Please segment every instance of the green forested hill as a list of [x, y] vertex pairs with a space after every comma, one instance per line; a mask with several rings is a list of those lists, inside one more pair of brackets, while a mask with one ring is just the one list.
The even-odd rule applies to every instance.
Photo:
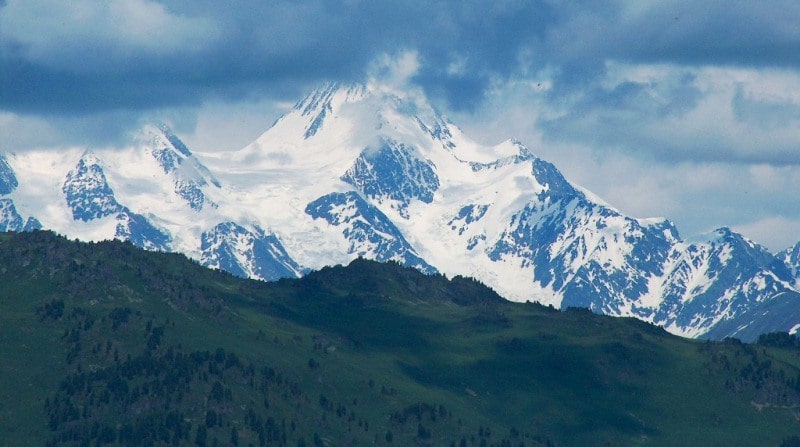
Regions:
[[299, 280], [264, 283], [239, 279], [201, 267], [179, 255], [144, 252], [122, 242], [77, 243], [43, 232], [0, 235], [0, 444], [5, 445], [279, 445], [584, 446], [629, 445], [778, 446], [800, 433], [800, 351], [794, 339], [778, 335], [763, 338], [761, 344], [745, 345], [733, 340], [717, 343], [681, 339], [637, 320], [602, 317], [580, 309], [560, 312], [535, 304], [508, 303], [474, 280], [425, 275], [398, 266], [359, 260], [346, 267], [327, 268]]

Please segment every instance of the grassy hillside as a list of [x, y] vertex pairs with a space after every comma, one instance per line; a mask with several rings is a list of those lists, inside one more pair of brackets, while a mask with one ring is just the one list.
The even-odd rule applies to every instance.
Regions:
[[327, 268], [303, 278], [268, 284], [240, 279], [202, 268], [180, 255], [143, 252], [119, 241], [85, 245], [42, 232], [22, 234], [0, 234], [0, 441], [4, 445], [285, 445], [582, 446], [629, 445], [777, 446], [800, 431], [800, 351], [793, 339], [765, 338], [763, 344], [745, 345], [734, 340], [718, 343], [681, 339], [637, 320], [608, 318], [580, 310], [560, 312], [539, 305], [509, 303], [470, 279], [429, 276], [393, 265], [357, 260], [347, 267]]

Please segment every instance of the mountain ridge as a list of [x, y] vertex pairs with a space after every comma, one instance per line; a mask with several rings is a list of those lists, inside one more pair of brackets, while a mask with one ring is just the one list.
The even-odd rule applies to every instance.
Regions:
[[[633, 316], [663, 326], [675, 334], [694, 337], [751, 335], [736, 319], [777, 296], [788, 303], [798, 299], [798, 258], [789, 251], [777, 257], [725, 227], [702, 241], [684, 242], [670, 220], [630, 218], [571, 183], [552, 164], [536, 156], [523, 143], [511, 139], [494, 146], [483, 146], [471, 140], [430, 105], [419, 90], [401, 91], [373, 84], [339, 86], [331, 83], [306, 96], [255, 141], [239, 151], [216, 154], [194, 154], [167, 126], [146, 126], [131, 147], [66, 151], [58, 156], [46, 153], [5, 154], [0, 165], [1, 198], [39, 221], [42, 227], [87, 240], [122, 238], [149, 249], [182, 252], [206, 265], [263, 280], [293, 277], [327, 265], [344, 264], [357, 257], [396, 262], [429, 272], [478, 277], [511, 301], [536, 301], [560, 307], [583, 307], [614, 316]], [[787, 331], [800, 321], [800, 308], [790, 315], [760, 327]], [[44, 161], [57, 169], [45, 179], [34, 178]], [[20, 229], [21, 212], [19, 216], [9, 228]], [[730, 327], [725, 334], [713, 328]]]

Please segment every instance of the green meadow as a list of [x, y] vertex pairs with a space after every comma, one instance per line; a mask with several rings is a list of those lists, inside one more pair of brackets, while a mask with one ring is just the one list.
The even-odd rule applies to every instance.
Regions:
[[510, 303], [471, 278], [430, 276], [397, 265], [358, 260], [345, 267], [329, 267], [300, 279], [265, 283], [241, 279], [203, 268], [181, 255], [145, 252], [123, 242], [78, 243], [44, 232], [0, 235], [0, 445], [137, 446], [200, 445], [281, 446], [364, 445], [397, 446], [790, 446], [800, 432], [800, 349], [792, 336], [772, 334], [753, 344], [688, 340], [634, 319], [604, 317], [579, 309], [559, 311], [533, 303]]

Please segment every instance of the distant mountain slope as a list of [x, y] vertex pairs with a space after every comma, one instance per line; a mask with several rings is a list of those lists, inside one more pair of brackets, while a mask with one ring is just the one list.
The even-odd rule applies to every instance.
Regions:
[[[220, 210], [216, 201], [235, 197], [236, 191], [225, 190], [216, 178], [166, 126], [145, 126], [139, 134], [133, 137], [131, 147], [96, 149], [90, 152], [77, 148], [56, 153], [43, 152], [9, 155], [5, 177], [13, 179], [23, 176], [24, 181], [7, 194], [7, 216], [0, 223], [10, 230], [21, 231], [26, 225], [18, 225], [23, 216], [16, 209], [22, 207], [33, 215], [29, 228], [46, 228], [86, 240], [122, 239], [150, 250], [183, 252], [200, 260], [210, 267], [221, 268], [258, 279], [273, 280], [286, 276], [297, 277], [304, 271], [285, 251], [278, 236], [259, 227], [245, 211], [234, 207]], [[258, 228], [250, 237], [261, 241], [254, 246], [242, 241], [239, 235], [247, 231], [244, 227]], [[230, 239], [224, 244], [209, 242], [213, 237]], [[217, 253], [221, 248], [226, 254]]]
[[300, 101], [254, 142], [238, 151], [195, 155], [167, 126], [145, 126], [125, 148], [102, 148], [8, 154], [0, 158], [0, 198], [3, 202], [0, 227], [15, 231], [39, 226], [85, 240], [124, 239], [149, 249], [181, 252], [208, 266], [263, 280], [299, 276], [311, 269], [350, 262], [357, 257], [396, 262], [428, 272], [476, 277], [512, 301], [535, 301], [561, 308], [585, 307], [602, 314], [636, 317], [665, 327], [673, 333], [694, 337], [757, 336], [740, 325], [786, 331], [800, 323], [800, 318], [755, 317], [753, 311], [775, 299], [799, 305], [797, 257], [788, 252], [777, 257], [727, 228], [685, 242], [670, 220], [628, 217], [568, 181], [553, 164], [539, 158], [520, 141], [510, 140], [491, 147], [478, 144], [433, 109], [420, 91], [399, 91], [377, 84], [342, 86], [329, 83]]
[[0, 335], [4, 351], [0, 374], [0, 440], [9, 445], [361, 445], [497, 445], [501, 446], [644, 445], [660, 446], [701, 445], [774, 446], [800, 431], [796, 410], [800, 402], [800, 341], [787, 335], [764, 337], [762, 345], [685, 340], [636, 319], [600, 316], [584, 310], [557, 311], [541, 305], [508, 302], [475, 280], [424, 274], [398, 265], [358, 259], [346, 266], [328, 267], [303, 277], [267, 283], [242, 279], [204, 268], [180, 255], [143, 251], [120, 241], [87, 244], [67, 240], [46, 232], [0, 234]]
[[240, 277], [267, 280], [289, 277], [297, 277], [303, 273], [302, 268], [291, 259], [275, 235], [266, 233], [259, 227], [249, 230], [232, 222], [226, 222], [216, 226], [208, 232], [203, 233], [201, 246], [202, 252], [201, 263], [208, 267], [224, 270]]

